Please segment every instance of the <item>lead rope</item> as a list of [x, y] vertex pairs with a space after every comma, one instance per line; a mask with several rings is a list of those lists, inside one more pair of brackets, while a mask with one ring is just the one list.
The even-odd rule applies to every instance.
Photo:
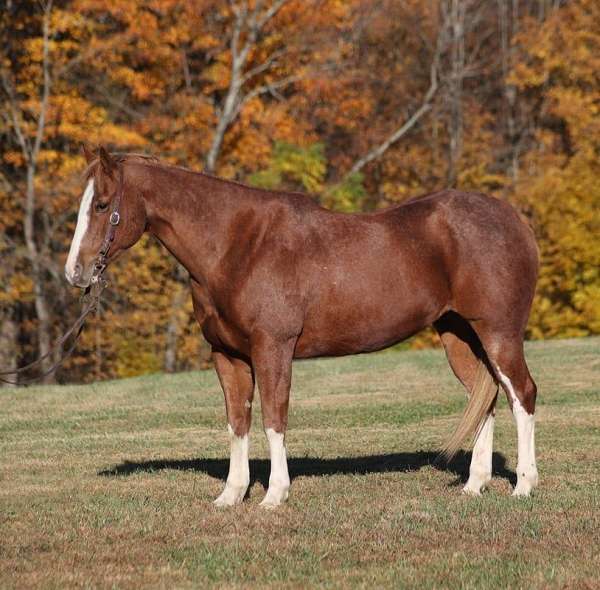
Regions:
[[[89, 314], [99, 309], [100, 296], [107, 286], [107, 282], [102, 276], [107, 264], [108, 253], [115, 236], [116, 227], [120, 221], [119, 209], [124, 188], [123, 167], [121, 164], [119, 175], [119, 186], [113, 205], [106, 234], [95, 261], [90, 284], [81, 299], [82, 309], [80, 315], [67, 332], [60, 337], [49, 350], [34, 361], [20, 368], [8, 370], [4, 369], [0, 370], [0, 382], [12, 385], [26, 385], [40, 380], [57, 370], [69, 357], [74, 350], [85, 325], [85, 321]], [[50, 367], [35, 377], [23, 380], [19, 379], [13, 380], [6, 377], [12, 375], [20, 375], [39, 365], [57, 350], [61, 351], [62, 357]], [[65, 352], [62, 347], [74, 333], [75, 337], [69, 348]]]
[[[70, 356], [74, 350], [84, 327], [85, 321], [89, 314], [99, 309], [100, 296], [106, 285], [106, 281], [100, 277], [95, 281], [88, 289], [82, 298], [82, 310], [79, 316], [66, 333], [61, 336], [47, 352], [39, 357], [34, 361], [20, 368], [0, 371], [0, 382], [13, 385], [26, 385], [40, 380], [57, 370]], [[34, 377], [26, 379], [10, 379], [6, 376], [14, 375], [18, 376], [40, 365], [49, 357], [54, 354], [57, 350], [61, 350], [61, 358], [57, 361], [53, 363], [51, 367]], [[75, 335], [74, 340], [66, 351], [63, 350], [63, 346], [74, 333]]]

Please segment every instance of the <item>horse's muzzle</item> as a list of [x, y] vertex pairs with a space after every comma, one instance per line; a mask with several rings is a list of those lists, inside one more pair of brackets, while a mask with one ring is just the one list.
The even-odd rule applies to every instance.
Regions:
[[70, 285], [80, 288], [88, 288], [90, 281], [90, 277], [83, 276], [90, 273], [84, 273], [83, 266], [79, 263], [77, 263], [72, 270], [66, 267], [65, 268], [65, 276]]

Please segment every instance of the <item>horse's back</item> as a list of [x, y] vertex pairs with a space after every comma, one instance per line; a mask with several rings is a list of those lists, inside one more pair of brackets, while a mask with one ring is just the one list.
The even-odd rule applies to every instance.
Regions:
[[439, 316], [450, 296], [444, 260], [444, 249], [439, 240], [433, 238], [439, 225], [439, 231], [446, 231], [436, 218], [437, 204], [424, 201], [412, 206], [403, 206], [368, 214], [347, 215], [318, 211], [306, 221], [302, 246], [300, 290], [305, 293], [305, 310], [303, 330], [297, 349], [298, 356], [338, 355], [380, 349], [404, 339], [433, 321]]
[[366, 215], [320, 215], [314, 229], [305, 236], [302, 288], [307, 289], [304, 334], [299, 341], [299, 354], [304, 357], [319, 354], [342, 354], [382, 348], [401, 340], [435, 321], [450, 308], [469, 317], [484, 317], [504, 309], [518, 316], [516, 323], [520, 325], [527, 315], [533, 294], [537, 269], [537, 253], [531, 232], [510, 205], [481, 194], [444, 191], [413, 199], [396, 207]]

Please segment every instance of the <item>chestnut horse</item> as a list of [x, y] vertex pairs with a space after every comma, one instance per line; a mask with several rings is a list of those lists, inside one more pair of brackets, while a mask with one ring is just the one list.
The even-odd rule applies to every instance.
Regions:
[[260, 391], [263, 422], [270, 449], [271, 467], [268, 491], [261, 505], [275, 507], [287, 499], [290, 482], [284, 445], [293, 359], [353, 354], [384, 349], [431, 325], [438, 331], [452, 369], [467, 390], [470, 399], [458, 429], [445, 451], [450, 457], [469, 434], [475, 436], [470, 472], [464, 491], [477, 496], [491, 479], [494, 411], [499, 383], [505, 391], [519, 431], [516, 495], [528, 495], [538, 480], [534, 449], [534, 415], [536, 388], [524, 359], [523, 338], [537, 279], [538, 253], [532, 232], [508, 203], [480, 194], [446, 190], [409, 200], [403, 204], [372, 213], [344, 214], [324, 209], [306, 195], [253, 188], [133, 154], [112, 156], [101, 147], [96, 156], [87, 151], [87, 181], [65, 270], [69, 283], [85, 289], [94, 278], [100, 249], [104, 266], [136, 243], [145, 231], [153, 234], [189, 272], [195, 317], [212, 349], [214, 364], [224, 393], [231, 447], [229, 472], [224, 490], [214, 503], [231, 506], [244, 500], [249, 483], [248, 438], [255, 381]]

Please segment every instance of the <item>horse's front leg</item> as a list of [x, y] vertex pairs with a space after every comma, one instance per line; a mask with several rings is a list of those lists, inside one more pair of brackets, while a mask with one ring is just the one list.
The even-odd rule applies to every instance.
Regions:
[[216, 370], [224, 393], [231, 445], [229, 471], [224, 490], [214, 503], [219, 506], [229, 506], [241, 503], [245, 496], [250, 482], [249, 473], [249, 433], [251, 422], [251, 409], [254, 387], [254, 376], [250, 365], [242, 360], [231, 357], [221, 352], [213, 351], [213, 358]]
[[292, 361], [296, 338], [277, 338], [264, 333], [252, 335], [252, 360], [260, 393], [264, 427], [270, 450], [271, 467], [268, 491], [260, 506], [270, 508], [275, 507], [287, 500], [290, 483], [285, 445], [285, 433], [287, 425], [289, 397], [291, 381]]

